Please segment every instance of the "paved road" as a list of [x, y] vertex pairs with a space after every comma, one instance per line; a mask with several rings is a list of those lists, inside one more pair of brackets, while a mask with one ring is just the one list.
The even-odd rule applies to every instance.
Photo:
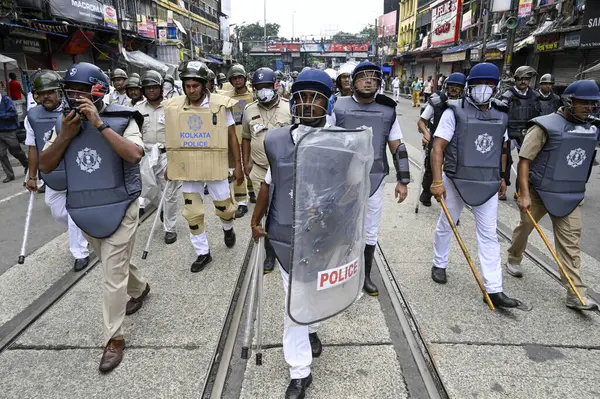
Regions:
[[[581, 208], [582, 213], [583, 227], [581, 243], [581, 249], [588, 254], [598, 260], [600, 260], [600, 247], [598, 244], [598, 238], [600, 234], [600, 202], [596, 200], [600, 197], [600, 167], [594, 167], [587, 186], [586, 196], [586, 200], [584, 204]], [[413, 108], [410, 100], [400, 99], [397, 109], [398, 117], [406, 142], [420, 149], [421, 136], [418, 132], [416, 124], [418, 120], [420, 112], [420, 108]], [[517, 211], [516, 201], [512, 199], [514, 192], [514, 184], [509, 189], [506, 203], [512, 207]], [[551, 229], [551, 220], [546, 216], [541, 223], [546, 228]], [[512, 155], [516, 158], [516, 152]], [[517, 179], [513, 176], [513, 182]]]

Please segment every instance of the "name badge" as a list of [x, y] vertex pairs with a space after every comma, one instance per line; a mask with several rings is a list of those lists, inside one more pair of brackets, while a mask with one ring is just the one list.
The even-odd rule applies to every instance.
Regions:
[[255, 134], [260, 132], [261, 131], [265, 129], [264, 125], [262, 124], [257, 124], [253, 126], [253, 129]]
[[158, 119], [158, 123], [165, 124], [165, 114], [160, 114], [162, 115], [159, 115]]

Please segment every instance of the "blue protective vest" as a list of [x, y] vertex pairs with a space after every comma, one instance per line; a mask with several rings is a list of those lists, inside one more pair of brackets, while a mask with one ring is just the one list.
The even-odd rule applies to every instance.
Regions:
[[[41, 105], [37, 105], [28, 111], [28, 120], [34, 132], [35, 138], [36, 148], [39, 155], [52, 135], [57, 119], [62, 118], [62, 112], [58, 111], [48, 111]], [[64, 161], [61, 161], [57, 168], [48, 174], [39, 171], [41, 179], [52, 189], [56, 191], [62, 191], [66, 190], [67, 186], [65, 171]]]

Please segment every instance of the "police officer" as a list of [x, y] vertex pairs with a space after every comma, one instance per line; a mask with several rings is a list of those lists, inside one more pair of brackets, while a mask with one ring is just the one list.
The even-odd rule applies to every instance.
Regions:
[[[515, 141], [517, 148], [520, 148], [528, 121], [539, 115], [539, 111], [536, 96], [529, 86], [531, 79], [538, 74], [534, 69], [528, 66], [522, 66], [517, 68], [514, 74], [515, 86], [510, 88], [503, 93], [501, 100], [507, 104], [509, 108], [508, 116], [509, 120], [508, 134], [510, 139]], [[508, 161], [505, 179], [507, 185], [510, 185], [511, 167], [513, 163], [512, 158], [512, 154], [509, 150], [508, 155]], [[504, 193], [499, 200], [506, 200], [506, 196]]]
[[[24, 123], [26, 131], [25, 145], [29, 146], [28, 157], [28, 164], [29, 176], [25, 187], [31, 192], [38, 192], [38, 158], [46, 143], [50, 138], [57, 118], [62, 117], [62, 104], [59, 92], [62, 79], [58, 73], [48, 70], [39, 72], [33, 81], [33, 89], [40, 104], [29, 111]], [[78, 272], [86, 268], [89, 263], [89, 257], [88, 244], [80, 229], [75, 224], [66, 210], [67, 186], [64, 164], [61, 163], [51, 174], [40, 173], [40, 177], [47, 187], [45, 193], [45, 202], [49, 207], [54, 218], [68, 228], [69, 238], [69, 248], [75, 260], [74, 265], [74, 271]]]
[[214, 93], [216, 92], [215, 85], [215, 81], [216, 77], [215, 73], [211, 70], [209, 69], [207, 84], [207, 89], [210, 93]]
[[294, 71], [291, 73], [292, 83], [295, 82], [299, 74], [297, 71]]
[[[279, 96], [274, 89], [276, 77], [273, 71], [269, 68], [259, 68], [253, 75], [253, 89], [257, 100], [247, 106], [244, 112], [242, 122], [242, 155], [245, 175], [252, 183], [255, 195], [257, 196], [268, 169], [268, 161], [264, 147], [264, 141], [267, 131], [290, 124], [291, 120], [289, 101]], [[275, 256], [274, 251], [268, 242], [268, 238], [265, 238], [266, 257], [264, 263], [264, 272], [269, 273], [273, 271], [275, 263]]]
[[[135, 108], [141, 113], [144, 118], [144, 122], [142, 128], [142, 137], [144, 144], [145, 153], [149, 155], [153, 151], [153, 147], [157, 147], [159, 155], [157, 164], [153, 167], [153, 171], [160, 186], [161, 193], [165, 188], [167, 183], [164, 177], [164, 172], [167, 166], [167, 158], [165, 144], [165, 113], [163, 103], [163, 82], [161, 74], [156, 71], [147, 71], [142, 77], [141, 84], [146, 101], [136, 104]], [[181, 182], [177, 181], [170, 182], [165, 195], [164, 208], [160, 210], [160, 213], [165, 233], [164, 240], [166, 244], [173, 244], [177, 241], [176, 225], [178, 196], [181, 189]]]
[[419, 131], [423, 136], [423, 148], [425, 149], [424, 170], [422, 185], [423, 190], [420, 196], [420, 202], [427, 207], [431, 206], [431, 195], [430, 188], [433, 178], [430, 159], [431, 151], [433, 143], [432, 136], [439, 123], [441, 116], [447, 107], [447, 99], [455, 100], [462, 96], [464, 87], [466, 83], [466, 78], [464, 74], [457, 72], [450, 75], [444, 84], [442, 90], [438, 93], [432, 94], [423, 111], [417, 124]]
[[223, 84], [227, 82], [227, 78], [225, 74], [223, 73], [219, 73], [217, 76], [217, 80], [218, 90], [223, 90]]
[[127, 100], [129, 99], [126, 92], [125, 82], [128, 78], [127, 73], [122, 69], [118, 68], [113, 71], [112, 78], [112, 82], [115, 90], [110, 93], [108, 100], [108, 104], [126, 105]]
[[600, 90], [593, 80], [580, 80], [569, 85], [563, 93], [564, 105], [555, 113], [535, 118], [531, 122], [519, 154], [518, 179], [521, 197], [516, 201], [522, 213], [520, 223], [513, 232], [512, 243], [508, 251], [507, 272], [516, 277], [522, 277], [523, 273], [521, 264], [528, 238], [534, 227], [526, 213], [528, 209], [537, 223], [547, 212], [551, 218], [557, 255], [586, 304], [582, 305], [571, 290], [567, 291], [566, 306], [578, 310], [593, 310], [598, 308], [597, 304], [587, 296], [587, 288], [580, 277], [580, 252], [579, 243], [581, 235], [582, 223], [579, 205], [584, 197], [598, 138], [598, 128], [589, 124], [588, 117], [597, 111], [600, 98]]
[[350, 96], [352, 95], [351, 76], [352, 72], [357, 64], [351, 63], [344, 63], [339, 69], [337, 73], [336, 82], [336, 86], [338, 90], [336, 97]]
[[339, 98], [334, 106], [334, 115], [337, 126], [349, 129], [353, 129], [362, 126], [371, 126], [373, 131], [374, 162], [370, 174], [371, 190], [365, 222], [366, 244], [364, 252], [365, 260], [365, 274], [364, 291], [371, 296], [378, 296], [378, 290], [370, 278], [370, 273], [372, 266], [382, 211], [385, 182], [384, 178], [389, 172], [386, 150], [386, 144], [393, 156], [397, 183], [395, 189], [395, 196], [400, 203], [407, 197], [407, 186], [410, 181], [407, 150], [405, 145], [401, 142], [403, 136], [396, 117], [396, 102], [388, 97], [377, 93], [379, 89], [382, 76], [381, 69], [374, 63], [366, 61], [358, 64], [352, 72], [352, 83], [353, 95]]
[[539, 90], [535, 92], [537, 98], [540, 116], [551, 114], [557, 111], [561, 105], [561, 100], [559, 96], [555, 94], [552, 90], [554, 83], [554, 77], [550, 74], [545, 74], [540, 78], [539, 85]]
[[[436, 198], [443, 197], [453, 220], [458, 219], [466, 203], [472, 207], [476, 220], [479, 255], [485, 288], [495, 306], [508, 308], [520, 306], [520, 302], [503, 294], [502, 273], [500, 263], [500, 247], [496, 231], [498, 203], [498, 195], [502, 195], [506, 189], [501, 168], [506, 168], [506, 160], [503, 154], [503, 148], [508, 148], [506, 131], [508, 122], [505, 105], [497, 102], [493, 97], [500, 79], [500, 71], [495, 65], [488, 63], [479, 63], [472, 68], [467, 79], [466, 94], [464, 99], [448, 100], [448, 108], [443, 113], [435, 132], [431, 160], [433, 176], [433, 183], [430, 188], [431, 192]], [[434, 258], [431, 273], [432, 278], [436, 283], [443, 284], [447, 283], [446, 272], [452, 234], [450, 224], [442, 211], [437, 224], [434, 242]]]
[[141, 79], [132, 75], [132, 76], [127, 79], [125, 83], [126, 91], [128, 99], [124, 105], [128, 106], [133, 107], [138, 103], [143, 101], [144, 97], [142, 92]]
[[103, 313], [105, 349], [98, 369], [104, 373], [111, 371], [121, 363], [125, 344], [122, 325], [125, 317], [138, 311], [151, 288], [131, 260], [139, 218], [137, 200], [141, 191], [139, 164], [144, 152], [139, 126], [142, 121], [141, 115], [133, 109], [116, 104], [104, 105], [101, 98], [109, 91], [109, 79], [98, 66], [82, 62], [75, 64], [67, 70], [64, 80], [66, 93], [75, 108], [61, 118], [57, 119], [56, 131], [40, 156], [39, 163], [40, 171], [51, 174], [64, 161], [67, 184], [67, 210], [75, 223], [81, 228], [102, 264], [104, 277], [103, 290]]
[[[204, 217], [205, 211], [203, 203], [204, 187], [206, 185], [214, 203], [216, 215], [221, 219], [223, 228], [225, 245], [229, 248], [235, 246], [236, 236], [233, 227], [233, 223], [235, 216], [235, 204], [232, 202], [228, 178], [212, 181], [182, 181], [182, 188], [184, 200], [184, 207], [183, 216], [187, 220], [190, 230], [190, 239], [198, 256], [191, 266], [191, 272], [196, 273], [204, 269], [206, 265], [212, 261], [207, 237], [205, 231]], [[209, 69], [204, 63], [197, 61], [183, 62], [180, 68], [180, 75], [184, 86], [185, 96], [173, 98], [166, 102], [165, 111], [168, 125], [170, 116], [177, 120], [179, 110], [192, 110], [196, 108], [210, 108], [214, 114], [215, 110], [225, 108], [226, 127], [222, 133], [228, 135], [228, 145], [230, 157], [234, 158], [236, 166], [233, 173], [234, 179], [239, 183], [243, 181], [243, 174], [241, 166], [239, 145], [235, 129], [235, 124], [231, 109], [235, 102], [227, 97], [206, 91], [206, 82], [209, 77]], [[197, 158], [203, 158], [205, 151], [199, 147]], [[166, 134], [172, 134], [179, 135], [179, 131], [171, 132], [167, 129]]]
[[[266, 224], [266, 229], [280, 264], [285, 296], [288, 297], [290, 253], [293, 208], [292, 199], [289, 194], [293, 183], [293, 162], [288, 161], [293, 157], [296, 141], [297, 125], [291, 125], [270, 130], [265, 139], [265, 150], [269, 163], [269, 168], [260, 189], [251, 222], [252, 233], [255, 240], [266, 234], [260, 224], [267, 210], [269, 215]], [[285, 308], [283, 342], [284, 357], [290, 368], [290, 382], [285, 394], [286, 399], [299, 399], [305, 397], [305, 392], [312, 381], [310, 366], [313, 358], [319, 357], [322, 352], [322, 345], [317, 333], [318, 324], [300, 325], [291, 320], [288, 313], [286, 300]], [[294, 105], [292, 111], [300, 124], [313, 127], [326, 127], [326, 114], [331, 113], [333, 90], [330, 77], [319, 69], [300, 73], [292, 89]], [[273, 201], [269, 203], [269, 188], [273, 189]]]
[[166, 74], [164, 78], [163, 87], [163, 96], [165, 100], [168, 99], [178, 96], [181, 96], [182, 94], [181, 90], [175, 84], [175, 82], [173, 76], [169, 74]]
[[[242, 117], [246, 106], [254, 101], [253, 93], [251, 89], [246, 85], [247, 81], [246, 72], [243, 66], [238, 64], [230, 68], [228, 75], [228, 79], [233, 88], [224, 94], [237, 102], [233, 109], [233, 115], [235, 122], [235, 128], [240, 144], [242, 141]], [[248, 211], [247, 203], [249, 192], [251, 201], [255, 203], [256, 199], [251, 180], [247, 180], [239, 184], [233, 183], [233, 187], [234, 197], [237, 204], [236, 218], [242, 218]], [[234, 168], [233, 160], [230, 158], [230, 168]]]

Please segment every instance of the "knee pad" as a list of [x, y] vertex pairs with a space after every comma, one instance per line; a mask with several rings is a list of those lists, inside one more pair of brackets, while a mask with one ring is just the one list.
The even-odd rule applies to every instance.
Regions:
[[200, 235], [205, 231], [204, 218], [205, 211], [202, 198], [199, 193], [183, 193], [184, 201], [184, 206], [183, 215], [188, 223], [191, 234], [196, 235]]
[[234, 220], [234, 215], [236, 210], [236, 206], [230, 197], [228, 199], [220, 201], [213, 201], [215, 208], [215, 213], [222, 221], [229, 222]]

